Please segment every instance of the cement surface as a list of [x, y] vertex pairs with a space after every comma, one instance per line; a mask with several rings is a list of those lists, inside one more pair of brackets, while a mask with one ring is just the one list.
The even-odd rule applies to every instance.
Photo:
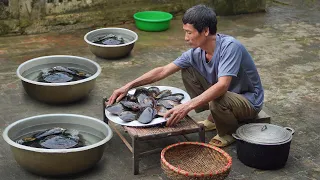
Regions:
[[[20, 119], [40, 114], [55, 113], [70, 113], [86, 115], [102, 119], [101, 101], [102, 97], [110, 95], [114, 89], [139, 76], [145, 72], [155, 67], [167, 64], [176, 58], [189, 48], [185, 43], [180, 17], [175, 17], [168, 31], [155, 33], [138, 31], [133, 24], [121, 26], [138, 32], [139, 38], [130, 56], [120, 60], [105, 60], [92, 55], [82, 37], [91, 29], [60, 34], [52, 33], [37, 35], [22, 36], [0, 37], [0, 115], [0, 134], [10, 124]], [[319, 94], [320, 86], [320, 26], [319, 1], [307, 1], [294, 0], [292, 1], [283, 1], [290, 5], [279, 4], [268, 7], [266, 13], [225, 17], [219, 17], [218, 30], [221, 33], [232, 35], [242, 42], [250, 52], [254, 59], [261, 77], [265, 92], [265, 99], [264, 110], [272, 117], [272, 124], [291, 127], [296, 130], [292, 140], [289, 158], [285, 167], [279, 170], [271, 171], [259, 170], [245, 166], [237, 158], [235, 145], [223, 149], [233, 157], [232, 171], [227, 179], [242, 180], [246, 179], [259, 180], [264, 179], [281, 180], [308, 179], [320, 179], [320, 133], [320, 98]], [[16, 75], [16, 68], [24, 61], [41, 56], [59, 54], [80, 56], [95, 60], [102, 68], [102, 72], [97, 81], [97, 85], [87, 98], [77, 103], [61, 106], [54, 106], [45, 104], [32, 99], [24, 91], [20, 81]], [[140, 162], [140, 175], [133, 175], [131, 153], [122, 142], [118, 135], [114, 134], [113, 138], [108, 143], [101, 161], [91, 170], [65, 179], [93, 180], [112, 179], [122, 180], [129, 179], [166, 179], [163, 175], [160, 165], [160, 154], [156, 154], [149, 157], [142, 158]], [[9, 180], [21, 179], [26, 180], [37, 180], [52, 179], [31, 174], [20, 167], [15, 161], [8, 144], [0, 137], [0, 179]], [[172, 86], [184, 89], [179, 72], [170, 77], [155, 84]], [[144, 148], [162, 147], [184, 139], [180, 137], [145, 143]], [[198, 114], [191, 111], [190, 115], [197, 120], [201, 120], [207, 116], [207, 112]], [[214, 131], [206, 133], [207, 143], [216, 132]], [[188, 136], [193, 140], [197, 140], [197, 134]]]

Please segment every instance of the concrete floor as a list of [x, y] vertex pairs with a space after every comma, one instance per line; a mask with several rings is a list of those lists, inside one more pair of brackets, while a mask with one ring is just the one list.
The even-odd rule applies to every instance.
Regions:
[[[110, 95], [114, 89], [155, 67], [167, 64], [176, 58], [184, 51], [188, 49], [183, 39], [181, 17], [175, 17], [168, 31], [155, 33], [138, 31], [133, 24], [121, 26], [138, 32], [139, 38], [130, 56], [120, 60], [106, 60], [93, 56], [82, 38], [89, 29], [62, 34], [57, 33], [23, 36], [0, 37], [0, 114], [0, 133], [8, 125], [20, 119], [40, 114], [55, 113], [70, 113], [86, 115], [102, 119], [101, 98]], [[320, 1], [310, 1], [314, 4], [306, 4], [301, 0], [285, 1], [291, 5], [275, 5], [268, 7], [266, 13], [225, 17], [219, 17], [218, 32], [235, 36], [245, 45], [252, 55], [258, 68], [265, 91], [265, 101], [264, 110], [272, 117], [272, 124], [292, 127], [296, 132], [293, 137], [289, 157], [285, 167], [275, 171], [263, 171], [245, 166], [237, 159], [235, 144], [225, 149], [233, 158], [232, 171], [227, 179], [250, 179], [255, 180], [268, 179], [279, 180], [308, 179], [320, 179], [320, 158], [319, 154], [320, 146], [319, 139], [320, 121], [320, 98], [319, 94], [320, 86], [320, 24]], [[62, 106], [48, 105], [31, 99], [25, 92], [15, 72], [19, 64], [27, 60], [41, 56], [60, 54], [80, 56], [95, 60], [102, 68], [102, 74], [98, 77], [96, 87], [85, 100], [76, 103]], [[133, 175], [132, 170], [131, 153], [115, 133], [113, 137], [108, 143], [103, 158], [92, 170], [64, 179], [96, 179], [165, 179], [160, 168], [160, 154], [155, 154], [140, 161], [140, 175]], [[22, 169], [15, 161], [10, 151], [9, 145], [0, 137], [0, 179], [12, 180], [16, 179], [33, 180], [50, 179], [32, 174]], [[172, 86], [184, 89], [179, 72], [154, 85], [163, 85]], [[164, 146], [177, 141], [181, 141], [181, 138], [171, 138], [165, 140], [146, 143], [144, 147]], [[197, 120], [201, 120], [206, 117], [207, 113], [196, 114], [193, 112], [189, 114]], [[206, 135], [207, 141], [216, 133], [209, 131]], [[190, 138], [196, 140], [197, 135], [191, 135]]]

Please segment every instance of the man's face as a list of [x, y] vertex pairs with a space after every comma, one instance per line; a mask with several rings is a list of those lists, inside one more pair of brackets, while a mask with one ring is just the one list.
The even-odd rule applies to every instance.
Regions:
[[199, 47], [204, 43], [206, 38], [206, 34], [205, 30], [200, 33], [194, 28], [192, 24], [183, 24], [183, 28], [185, 32], [185, 39], [189, 45], [193, 48], [195, 48]]

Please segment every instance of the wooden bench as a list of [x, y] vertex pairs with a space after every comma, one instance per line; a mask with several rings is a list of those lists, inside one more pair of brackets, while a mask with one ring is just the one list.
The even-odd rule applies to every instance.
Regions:
[[256, 118], [245, 122], [244, 123], [240, 123], [240, 125], [251, 123], [271, 123], [271, 117], [262, 110], [261, 110]]
[[[165, 137], [183, 135], [181, 136], [185, 137], [187, 141], [189, 139], [184, 135], [192, 133], [199, 133], [199, 142], [205, 142], [205, 136], [204, 125], [196, 123], [193, 119], [187, 116], [177, 124], [172, 127], [167, 127], [163, 125], [150, 127], [146, 128], [136, 127], [120, 126], [119, 125], [120, 129], [115, 126], [115, 123], [110, 123], [108, 119], [105, 114], [105, 105], [106, 98], [103, 99], [103, 118], [106, 123], [113, 129], [113, 131], [117, 133], [124, 143], [132, 153], [133, 161], [133, 171], [134, 175], [139, 174], [139, 161], [142, 157], [146, 157], [148, 155], [161, 152], [162, 148], [158, 148], [146, 151], [139, 147], [139, 143], [152, 140], [157, 140]], [[123, 131], [128, 133], [131, 138], [131, 143], [129, 143], [127, 139], [123, 136], [119, 130], [123, 130]]]

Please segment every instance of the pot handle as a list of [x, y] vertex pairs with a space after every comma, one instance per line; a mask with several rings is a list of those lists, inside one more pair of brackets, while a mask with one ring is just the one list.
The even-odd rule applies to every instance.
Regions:
[[292, 136], [295, 132], [296, 131], [292, 128], [288, 127], [285, 127], [283, 128], [291, 132], [291, 134]]
[[239, 140], [243, 140], [235, 133], [232, 133], [232, 135], [235, 139]]

